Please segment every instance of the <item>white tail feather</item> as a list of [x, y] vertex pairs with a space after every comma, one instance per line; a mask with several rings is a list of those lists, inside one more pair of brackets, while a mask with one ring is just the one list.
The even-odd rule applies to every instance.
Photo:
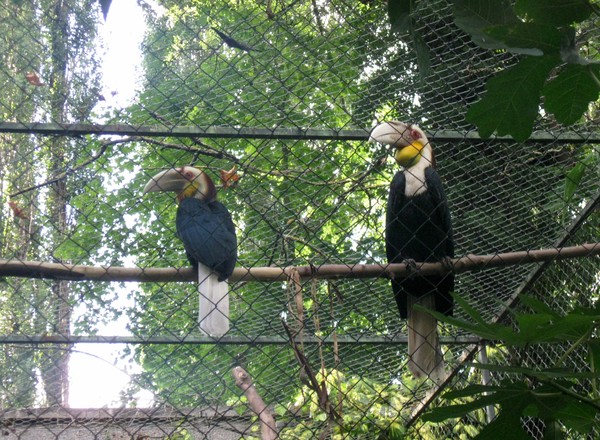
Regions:
[[199, 310], [199, 328], [206, 334], [213, 336], [223, 336], [229, 329], [229, 287], [227, 281], [219, 282], [216, 274], [210, 269], [202, 264], [198, 264], [198, 272]]
[[409, 361], [408, 366], [413, 375], [418, 378], [426, 376], [438, 384], [446, 378], [443, 357], [440, 347], [437, 326], [437, 320], [429, 313], [419, 310], [413, 309], [413, 304], [419, 304], [429, 309], [435, 310], [435, 303], [433, 295], [426, 295], [418, 298], [408, 294], [408, 347]]

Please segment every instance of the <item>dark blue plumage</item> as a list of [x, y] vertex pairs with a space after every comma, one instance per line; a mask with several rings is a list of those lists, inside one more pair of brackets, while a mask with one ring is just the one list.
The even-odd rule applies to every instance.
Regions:
[[195, 267], [200, 263], [212, 269], [218, 276], [218, 281], [224, 281], [232, 274], [237, 260], [237, 242], [234, 225], [229, 212], [225, 206], [216, 200], [206, 202], [197, 198], [184, 198], [180, 203], [177, 213], [176, 222], [177, 233], [184, 245], [190, 263]]
[[[433, 167], [427, 167], [424, 171], [426, 190], [410, 197], [405, 195], [406, 175], [409, 171], [397, 171], [391, 184], [388, 202], [386, 221], [386, 252], [389, 263], [401, 263], [405, 260], [413, 260], [419, 262], [437, 262], [447, 257], [454, 258], [454, 242], [450, 214], [440, 178]], [[434, 293], [436, 311], [452, 315], [453, 299], [450, 293], [454, 288], [454, 273], [438, 276], [416, 276], [391, 281], [401, 317], [408, 318], [407, 293], [419, 298], [429, 293]]]

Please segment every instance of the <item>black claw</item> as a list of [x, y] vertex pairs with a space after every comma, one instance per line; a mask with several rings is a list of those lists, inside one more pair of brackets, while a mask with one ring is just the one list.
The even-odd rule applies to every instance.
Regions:
[[408, 275], [410, 276], [416, 272], [417, 272], [417, 265], [415, 260], [413, 259], [404, 259], [403, 262], [406, 266]]
[[445, 256], [447, 257], [443, 257], [440, 261], [445, 269], [450, 272], [452, 272], [454, 267], [453, 261], [452, 258]]

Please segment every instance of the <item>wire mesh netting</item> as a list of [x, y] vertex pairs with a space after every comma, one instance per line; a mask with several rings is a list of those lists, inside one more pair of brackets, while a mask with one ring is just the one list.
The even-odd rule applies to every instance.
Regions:
[[[231, 372], [237, 366], [244, 367], [276, 421], [280, 438], [401, 438], [472, 438], [490, 421], [484, 410], [439, 424], [424, 423], [416, 416], [427, 406], [440, 404], [433, 381], [413, 379], [407, 368], [407, 325], [400, 318], [386, 277], [303, 277], [294, 267], [316, 272], [324, 265], [385, 264], [384, 221], [390, 181], [397, 170], [387, 147], [367, 141], [374, 122], [395, 119], [419, 123], [432, 141], [452, 216], [456, 257], [562, 247], [598, 241], [599, 158], [596, 104], [568, 131], [542, 111], [531, 139], [521, 144], [504, 137], [481, 140], [463, 115], [482, 95], [488, 77], [518, 61], [516, 56], [479, 47], [453, 23], [451, 1], [415, 1], [411, 33], [390, 32], [385, 3], [347, 0], [274, 2], [140, 2], [129, 9], [113, 4], [105, 24], [97, 1], [63, 1], [5, 2], [0, 6], [1, 26], [0, 219], [0, 271], [11, 262], [24, 263], [0, 280], [0, 401], [3, 433], [9, 438], [260, 438], [259, 420], [248, 408], [248, 397]], [[218, 198], [232, 214], [238, 241], [238, 269], [230, 280], [230, 330], [222, 337], [206, 336], [198, 327], [198, 287], [175, 228], [177, 204], [174, 194], [143, 194], [144, 185], [161, 170], [190, 164], [203, 169], [218, 186]], [[598, 299], [598, 256], [537, 265], [522, 264], [460, 273], [455, 288], [487, 321], [512, 319], [504, 310], [520, 292], [533, 295], [561, 314], [578, 305], [591, 307]], [[478, 350], [479, 338], [450, 325], [439, 325], [449, 379], [442, 389], [460, 389], [484, 380], [479, 372], [463, 365]], [[546, 345], [519, 350], [491, 347], [486, 354], [499, 364], [551, 367], [566, 353], [564, 345]], [[578, 29], [578, 42], [593, 56], [597, 50], [597, 26], [592, 22]], [[242, 269], [281, 268], [276, 280], [242, 277]], [[111, 54], [139, 34], [140, 47], [110, 63]], [[572, 368], [586, 364], [586, 351], [581, 348], [569, 354]], [[545, 426], [524, 420], [528, 435], [541, 439]], [[116, 396], [94, 399], [93, 394], [118, 383]], [[310, 379], [328, 389], [325, 403]], [[74, 361], [84, 357], [95, 361], [93, 370]], [[138, 69], [126, 80], [129, 65]], [[175, 268], [154, 275], [154, 268]], [[458, 307], [454, 316], [466, 317]]]

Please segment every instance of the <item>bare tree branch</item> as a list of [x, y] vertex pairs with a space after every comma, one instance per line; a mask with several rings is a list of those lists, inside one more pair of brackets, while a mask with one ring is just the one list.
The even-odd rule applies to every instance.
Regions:
[[[379, 168], [383, 162], [381, 158], [377, 158], [364, 172], [356, 173], [343, 179], [333, 179], [325, 181], [312, 181], [302, 177], [305, 172], [305, 169], [298, 169], [276, 170], [277, 169], [265, 170], [248, 164], [247, 160], [243, 160], [225, 151], [216, 149], [205, 143], [196, 137], [190, 138], [196, 146], [184, 145], [186, 144], [169, 142], [149, 137], [140, 137], [139, 140], [162, 148], [171, 149], [192, 153], [196, 156], [207, 156], [227, 160], [235, 164], [241, 169], [248, 173], [258, 176], [291, 177], [297, 180], [313, 186], [321, 186], [344, 185], [359, 178], [359, 183], [375, 169]], [[356, 187], [354, 184], [352, 189]]]
[[231, 36], [213, 26], [211, 28], [220, 37], [222, 41], [230, 47], [240, 49], [248, 52], [257, 50], [256, 48], [244, 42], [235, 39]]
[[[468, 255], [445, 262], [433, 263], [416, 263], [416, 268], [409, 264], [332, 264], [282, 267], [255, 267], [249, 268], [237, 267], [230, 278], [231, 282], [246, 281], [275, 282], [288, 280], [292, 271], [297, 271], [301, 279], [377, 278], [408, 277], [416, 274], [425, 275], [437, 275], [449, 272], [460, 273], [502, 267], [595, 256], [600, 255], [600, 243], [589, 243], [577, 246], [513, 252], [488, 255]], [[76, 265], [12, 259], [0, 259], [0, 277], [12, 276], [16, 277], [62, 279], [86, 281], [91, 280], [113, 282], [196, 282], [196, 275], [191, 268], [149, 268], [109, 266], [105, 267]]]
[[274, 440], [278, 437], [275, 420], [254, 385], [251, 377], [241, 366], [235, 366], [232, 370], [236, 385], [243, 391], [247, 399], [250, 408], [259, 418], [262, 440]]
[[293, 177], [299, 181], [315, 186], [344, 185], [353, 182], [350, 188], [341, 195], [345, 197], [356, 189], [370, 174], [381, 166], [383, 159], [379, 157], [363, 172], [356, 173], [343, 179], [333, 179], [322, 182], [315, 182], [302, 178], [303, 170], [272, 170], [266, 171], [248, 164], [235, 156], [222, 150], [218, 150], [201, 141], [198, 137], [191, 137], [192, 141], [201, 148], [193, 147], [181, 144], [163, 141], [148, 137], [142, 136], [138, 137], [127, 137], [115, 140], [102, 141], [100, 151], [83, 162], [56, 175], [41, 183], [23, 189], [9, 195], [10, 199], [31, 191], [51, 185], [64, 179], [73, 173], [88, 166], [102, 157], [110, 146], [130, 142], [141, 141], [164, 148], [190, 152], [195, 154], [228, 160], [236, 164], [242, 169], [249, 173], [260, 176]]
[[176, 143], [164, 141], [149, 137], [140, 137], [139, 140], [165, 149], [172, 149], [189, 152], [196, 154], [203, 155], [220, 159], [226, 159], [239, 165], [241, 161], [234, 155], [216, 149], [196, 138], [192, 139], [194, 143], [203, 149], [182, 144], [183, 143]]
[[31, 186], [9, 195], [9, 199], [37, 189], [51, 185], [66, 178], [71, 174], [85, 167], [98, 160], [107, 150], [109, 146], [115, 145], [120, 143], [129, 142], [133, 139], [130, 138], [108, 141], [103, 141], [102, 140], [100, 150], [85, 161], [54, 176], [42, 183]]

